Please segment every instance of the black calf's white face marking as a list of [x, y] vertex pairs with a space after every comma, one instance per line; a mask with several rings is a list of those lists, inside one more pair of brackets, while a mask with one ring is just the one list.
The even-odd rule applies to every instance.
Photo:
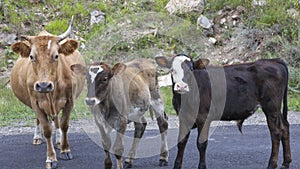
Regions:
[[183, 93], [189, 92], [189, 87], [187, 83], [183, 81], [184, 77], [185, 73], [184, 75], [183, 63], [186, 61], [190, 62], [191, 60], [191, 59], [183, 55], [180, 55], [175, 57], [172, 63], [171, 72], [173, 80], [174, 86], [173, 90], [178, 93], [181, 94], [185, 94]]
[[97, 66], [92, 66], [89, 68], [90, 82], [93, 83], [94, 82], [97, 75], [104, 70], [101, 66], [102, 65], [95, 65]]
[[104, 68], [100, 65], [92, 65], [88, 70], [88, 74], [87, 78], [89, 78], [88, 81], [88, 94], [85, 100], [86, 104], [91, 106], [96, 105], [97, 105], [102, 101], [98, 99], [97, 95], [98, 95], [100, 91], [99, 92], [100, 87], [97, 85], [99, 85], [97, 81], [96, 82], [97, 75], [102, 73], [104, 70]]

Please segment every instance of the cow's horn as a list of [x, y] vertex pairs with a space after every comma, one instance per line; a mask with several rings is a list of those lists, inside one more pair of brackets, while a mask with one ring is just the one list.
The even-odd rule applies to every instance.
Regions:
[[73, 23], [74, 16], [72, 16], [70, 24], [68, 30], [62, 34], [57, 37], [59, 37], [59, 41], [62, 41], [63, 40], [70, 35], [72, 31]]

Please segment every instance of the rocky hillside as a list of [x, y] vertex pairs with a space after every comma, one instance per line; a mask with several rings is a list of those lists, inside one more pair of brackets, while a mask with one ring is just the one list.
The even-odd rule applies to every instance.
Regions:
[[81, 43], [80, 48], [87, 62], [99, 60], [104, 60], [111, 63], [128, 60], [137, 57], [145, 57], [152, 58], [157, 55], [163, 55], [170, 56], [176, 53], [185, 53], [195, 57], [209, 58], [213, 64], [229, 64], [246, 62], [262, 58], [268, 58], [281, 57], [289, 63], [291, 73], [290, 84], [291, 91], [300, 91], [300, 79], [298, 75], [300, 63], [299, 36], [299, 9], [297, 0], [288, 0], [284, 2], [277, 0], [271, 1], [257, 0], [249, 1], [237, 0], [221, 1], [199, 0], [189, 0], [182, 2], [178, 0], [114, 0], [98, 1], [68, 0], [64, 1], [34, 0], [25, 1], [21, 0], [14, 1], [0, 0], [0, 80], [2, 84], [9, 84], [8, 76], [11, 68], [17, 56], [13, 54], [9, 47], [13, 42], [17, 41], [20, 34], [35, 35], [43, 29], [55, 34], [59, 34], [65, 30], [71, 16], [75, 15], [75, 27], [73, 33], [73, 38], [77, 38]]

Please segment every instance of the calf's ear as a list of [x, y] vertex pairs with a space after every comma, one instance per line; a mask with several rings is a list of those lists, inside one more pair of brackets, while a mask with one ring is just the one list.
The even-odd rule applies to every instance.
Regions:
[[158, 56], [154, 58], [156, 59], [155, 60], [158, 65], [165, 68], [171, 68], [171, 65], [170, 61], [167, 60], [166, 57], [162, 56]]
[[121, 63], [118, 63], [114, 65], [112, 69], [113, 75], [118, 75], [122, 74], [127, 67], [125, 64]]
[[71, 40], [68, 40], [64, 43], [61, 45], [60, 44], [59, 53], [62, 53], [66, 56], [72, 54], [78, 47], [78, 41], [70, 39]]
[[207, 59], [200, 59], [202, 58], [198, 59], [198, 60], [194, 62], [194, 67], [193, 65], [194, 69], [203, 69], [208, 65], [210, 61]]
[[71, 64], [71, 69], [74, 73], [84, 75], [87, 73], [87, 68], [84, 66], [80, 64], [73, 64], [72, 66]]
[[30, 48], [26, 43], [22, 42], [17, 42], [11, 45], [11, 49], [16, 53], [20, 55], [22, 56], [20, 57], [29, 57], [31, 49]]

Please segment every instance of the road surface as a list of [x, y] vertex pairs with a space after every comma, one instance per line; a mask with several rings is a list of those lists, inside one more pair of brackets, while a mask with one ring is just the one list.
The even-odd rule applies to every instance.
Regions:
[[[209, 169], [257, 169], [266, 168], [271, 149], [271, 142], [268, 129], [266, 125], [248, 125], [243, 128], [244, 135], [240, 134], [235, 126], [218, 126], [210, 137], [207, 152], [207, 163]], [[32, 134], [24, 134], [20, 135], [0, 135], [0, 169], [39, 169], [44, 167], [46, 148], [46, 144], [35, 146], [31, 144]], [[64, 161], [59, 159], [58, 165], [60, 169], [103, 169], [103, 165], [104, 153], [101, 148], [90, 139], [85, 132], [72, 133], [69, 134], [69, 140], [71, 145], [71, 149], [74, 159], [70, 161]], [[198, 152], [196, 146], [196, 130], [193, 130], [186, 148], [183, 167], [185, 169], [197, 168], [198, 164]], [[291, 144], [293, 161], [289, 169], [300, 169], [300, 124], [293, 124], [290, 129], [291, 137]], [[135, 159], [133, 169], [162, 169], [158, 165], [159, 156], [157, 155], [151, 157]], [[162, 168], [172, 169], [177, 151], [177, 146], [172, 146], [170, 150], [169, 167], [162, 167]], [[154, 130], [147, 130], [145, 133], [145, 138], [156, 135], [158, 131]], [[159, 147], [155, 146], [144, 146], [142, 142], [140, 145], [144, 148], [159, 151]], [[279, 160], [278, 164], [281, 165], [282, 161], [282, 149], [280, 149]], [[171, 133], [179, 129], [170, 129]], [[176, 140], [176, 136], [168, 139]], [[127, 135], [132, 135], [132, 132], [128, 132]], [[56, 150], [58, 155], [60, 150]]]

